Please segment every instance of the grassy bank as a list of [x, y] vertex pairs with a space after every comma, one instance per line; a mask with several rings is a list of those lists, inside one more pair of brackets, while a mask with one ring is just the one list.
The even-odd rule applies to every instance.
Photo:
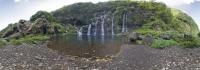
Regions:
[[[196, 48], [200, 47], [200, 32], [199, 35], [197, 35], [190, 33], [185, 33], [174, 31], [170, 30], [172, 31], [166, 31], [154, 30], [146, 28], [140, 28], [142, 29], [138, 29], [133, 32], [137, 32], [140, 35], [145, 37], [147, 35], [152, 35], [153, 37], [152, 41], [153, 39], [153, 41], [151, 45], [149, 45], [153, 48], [157, 48], [161, 49], [172, 46], [178, 46], [184, 48]], [[168, 40], [162, 39], [163, 36], [168, 36], [169, 38]]]
[[5, 44], [6, 46], [6, 41], [4, 39], [0, 39], [0, 47], [4, 46]]
[[163, 48], [173, 46], [178, 46], [184, 48], [196, 48], [200, 47], [200, 38], [198, 37], [197, 37], [190, 35], [182, 37], [180, 33], [179, 35], [177, 34], [174, 36], [169, 40], [158, 39], [154, 39], [153, 43], [152, 43], [151, 47], [156, 48]]
[[178, 44], [176, 41], [172, 40], [167, 40], [159, 39], [155, 39], [152, 44], [151, 47], [154, 48], [162, 49], [167, 47], [179, 45]]
[[24, 43], [31, 44], [35, 44], [39, 42], [43, 42], [48, 40], [50, 37], [47, 35], [27, 35], [23, 37], [18, 39], [9, 39], [11, 40], [0, 39], [0, 46], [3, 46], [7, 44], [18, 45], [20, 45]]
[[39, 42], [43, 42], [48, 40], [49, 38], [49, 36], [45, 35], [28, 35], [19, 39], [14, 39], [10, 40], [9, 44], [18, 45], [20, 45], [24, 43], [33, 44], [35, 44]]

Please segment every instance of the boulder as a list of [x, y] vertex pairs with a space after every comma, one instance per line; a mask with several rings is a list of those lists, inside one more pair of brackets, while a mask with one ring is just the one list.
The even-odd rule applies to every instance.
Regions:
[[24, 34], [17, 32], [19, 33], [15, 33], [5, 38], [8, 40], [11, 39], [18, 39], [22, 37], [23, 35]]
[[146, 45], [151, 45], [152, 44], [154, 39], [152, 35], [150, 34], [148, 34], [144, 39], [145, 46]]
[[44, 18], [39, 18], [33, 23], [32, 24], [29, 28], [28, 30], [29, 34], [36, 34], [40, 33], [47, 34], [50, 23]]
[[128, 35], [128, 38], [130, 42], [136, 42], [138, 40], [139, 34], [135, 32], [132, 32], [132, 33]]
[[18, 29], [20, 33], [25, 33], [28, 28], [30, 24], [28, 23], [31, 23], [25, 20], [21, 20], [17, 23], [16, 24]]
[[161, 34], [160, 37], [161, 38], [165, 40], [170, 40], [172, 36], [169, 34]]
[[138, 35], [138, 40], [142, 40], [146, 37], [140, 34], [138, 34], [139, 36]]

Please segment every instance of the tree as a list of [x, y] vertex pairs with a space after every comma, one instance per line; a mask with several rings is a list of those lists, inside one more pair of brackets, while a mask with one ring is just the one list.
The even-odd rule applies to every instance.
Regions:
[[37, 13], [32, 16], [31, 15], [30, 21], [34, 21], [38, 19], [38, 18], [42, 18], [42, 17], [46, 18], [49, 22], [57, 22], [55, 18], [53, 17], [51, 13], [44, 11], [38, 11]]

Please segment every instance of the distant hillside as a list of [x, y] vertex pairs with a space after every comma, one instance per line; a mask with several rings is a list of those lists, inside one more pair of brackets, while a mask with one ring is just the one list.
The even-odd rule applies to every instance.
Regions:
[[[86, 26], [84, 27], [83, 28], [83, 33], [87, 33], [88, 28], [91, 23], [92, 25], [92, 31], [93, 33], [95, 29], [96, 28], [101, 31], [101, 26], [102, 22], [104, 23], [105, 33], [109, 34], [112, 30], [112, 22], [114, 25], [114, 29], [115, 33], [120, 33], [123, 29], [124, 26], [125, 30], [129, 32], [136, 29], [143, 30], [163, 31], [175, 31], [183, 33], [190, 33], [194, 35], [195, 35], [199, 32], [198, 28], [196, 24], [191, 17], [184, 13], [178, 10], [169, 8], [165, 4], [161, 3], [153, 2], [132, 2], [120, 1], [116, 1], [114, 2], [104, 2], [95, 4], [91, 3], [78, 3], [63, 7], [53, 12], [52, 13], [54, 17], [64, 25], [69, 24], [79, 27]], [[97, 25], [95, 28], [95, 23]], [[100, 32], [100, 31], [97, 31], [97, 33]]]

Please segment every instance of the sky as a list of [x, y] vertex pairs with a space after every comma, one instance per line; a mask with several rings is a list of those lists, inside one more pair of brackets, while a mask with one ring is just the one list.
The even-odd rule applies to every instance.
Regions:
[[[60, 8], [66, 5], [68, 5], [79, 2], [91, 2], [95, 3], [108, 1], [110, 0], [0, 0], [0, 30], [4, 29], [8, 24], [17, 22], [21, 19], [29, 20], [30, 17], [38, 11], [40, 10], [44, 10], [50, 12]], [[176, 8], [181, 10], [191, 16], [197, 23], [200, 29], [200, 0], [156, 0], [156, 1], [165, 3], [166, 4], [170, 7]]]

